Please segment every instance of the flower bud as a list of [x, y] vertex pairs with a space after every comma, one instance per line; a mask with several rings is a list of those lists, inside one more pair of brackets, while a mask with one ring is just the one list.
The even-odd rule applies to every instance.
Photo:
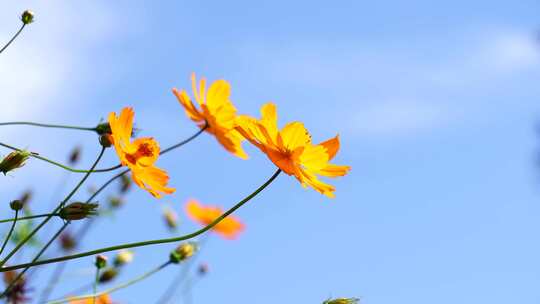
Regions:
[[76, 246], [76, 241], [70, 233], [66, 232], [64, 232], [60, 237], [60, 241], [61, 247], [63, 250], [68, 252], [73, 250]]
[[9, 172], [25, 165], [26, 160], [28, 159], [31, 154], [31, 153], [27, 151], [22, 150], [20, 151], [16, 151], [12, 152], [5, 157], [4, 158], [0, 163], [0, 172], [1, 172], [5, 175]]
[[30, 190], [28, 190], [24, 192], [20, 199], [21, 203], [22, 201], [23, 206], [27, 205], [27, 203], [31, 200], [32, 196], [32, 191]]
[[109, 267], [100, 275], [99, 279], [99, 283], [105, 283], [109, 282], [115, 278], [118, 274], [118, 270], [114, 268], [110, 267]]
[[132, 251], [128, 250], [121, 250], [115, 257], [114, 261], [114, 265], [115, 267], [119, 267], [129, 263], [132, 262], [133, 258], [134, 255]]
[[109, 205], [114, 208], [117, 208], [123, 205], [124, 204], [124, 200], [122, 198], [115, 196], [111, 196], [113, 197], [110, 197], [108, 201], [109, 201]]
[[323, 304], [355, 304], [359, 302], [359, 299], [355, 298], [338, 298], [334, 299], [329, 299], [323, 302]]
[[168, 208], [164, 210], [163, 217], [169, 229], [174, 230], [177, 228], [178, 224], [178, 215], [172, 209]]
[[71, 152], [69, 156], [69, 163], [72, 165], [76, 164], [80, 160], [81, 148], [79, 147], [75, 147]]
[[111, 128], [108, 122], [104, 122], [106, 123], [101, 123], [97, 125], [95, 129], [98, 134], [98, 135], [111, 134], [112, 132]]
[[99, 269], [105, 268], [107, 264], [107, 257], [103, 255], [97, 255], [95, 261], [95, 266]]
[[102, 146], [106, 148], [107, 148], [111, 147], [114, 141], [114, 140], [111, 134], [104, 134], [100, 136], [99, 141]]
[[23, 204], [21, 200], [14, 200], [10, 202], [10, 206], [12, 210], [17, 211], [22, 209], [23, 208]]
[[121, 178], [121, 183], [120, 192], [122, 193], [126, 193], [131, 187], [132, 181], [130, 177], [128, 175], [124, 174]]
[[170, 261], [173, 263], [177, 264], [189, 258], [194, 255], [198, 248], [196, 243], [192, 242], [187, 242], [180, 244], [177, 248], [170, 253]]
[[26, 26], [34, 21], [34, 14], [33, 12], [29, 10], [25, 10], [22, 14], [21, 16], [21, 20]]
[[80, 220], [88, 217], [97, 214], [96, 208], [97, 209], [99, 205], [96, 203], [87, 203], [75, 202], [77, 203], [72, 203], [64, 207], [60, 210], [59, 215], [62, 219], [67, 220]]

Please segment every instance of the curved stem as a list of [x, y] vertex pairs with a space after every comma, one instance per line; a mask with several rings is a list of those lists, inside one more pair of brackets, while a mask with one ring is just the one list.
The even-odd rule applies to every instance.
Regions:
[[95, 279], [93, 285], [93, 290], [92, 303], [95, 304], [96, 302], [96, 297], [99, 296], [95, 294], [97, 294], [97, 287], [99, 280], [100, 268], [98, 267], [96, 267], [96, 274]]
[[42, 127], [49, 128], [54, 128], [71, 129], [78, 130], [91, 131], [96, 132], [98, 128], [94, 127], [84, 127], [76, 126], [64, 125], [48, 124], [29, 122], [23, 121], [19, 121], [17, 122], [6, 122], [0, 123], [0, 126], [17, 125], [26, 125]]
[[[17, 217], [8, 219], [0, 220], [0, 223], [13, 222], [17, 221], [28, 220], [32, 219], [45, 217], [50, 216], [59, 216], [59, 213], [46, 213], [48, 214], [31, 215], [33, 216]], [[1, 250], [0, 252], [1, 254]]]
[[23, 24], [19, 30], [16, 33], [8, 42], [5, 46], [0, 49], [0, 53], [2, 53], [19, 35], [22, 32], [26, 25], [26, 23], [23, 23]]
[[205, 131], [209, 126], [206, 122], [205, 125], [197, 132], [193, 135], [186, 139], [172, 146], [165, 149], [160, 152], [160, 155], [162, 155], [168, 152], [184, 145], [188, 143], [197, 137]]
[[17, 221], [18, 219], [19, 210], [16, 210], [15, 213], [15, 217], [14, 217], [12, 225], [0, 250], [0, 255], [2, 254], [13, 232]]
[[57, 304], [64, 303], [72, 301], [81, 300], [98, 297], [105, 294], [109, 294], [116, 291], [130, 286], [145, 279], [154, 274], [158, 272], [171, 264], [168, 260], [167, 262], [148, 272], [147, 272], [140, 276], [126, 282], [117, 286], [107, 289], [98, 293], [94, 292], [94, 294], [85, 295], [81, 296], [73, 297], [55, 301], [47, 302], [47, 304]]
[[92, 166], [90, 172], [86, 173], [79, 183], [76, 186], [61, 203], [57, 206], [55, 210], [50, 214], [33, 230], [22, 240], [17, 245], [0, 263], [0, 267], [4, 266], [9, 259], [29, 240], [54, 216], [54, 214], [58, 213], [64, 205], [78, 190], [90, 175], [92, 170], [95, 168], [101, 159], [104, 153], [105, 149], [103, 146], [98, 157]]
[[103, 248], [76, 254], [39, 261], [0, 268], [0, 272], [3, 272], [28, 267], [60, 262], [94, 255], [106, 252], [130, 248], [161, 244], [183, 241], [193, 238], [209, 230], [246, 203], [258, 194], [274, 181], [281, 172], [279, 168], [267, 181], [252, 193], [243, 199], [208, 225], [192, 233], [177, 237], [152, 240], [139, 242], [129, 243], [113, 246]]
[[[51, 160], [36, 153], [31, 152], [30, 156], [44, 161], [54, 165], [71, 172], [78, 173], [88, 173], [107, 172], [115, 170], [121, 167], [123, 166], [120, 164], [113, 167], [102, 169], [91, 170], [87, 170], [75, 169], [55, 161]], [[0, 146], [16, 151], [22, 152], [23, 150], [0, 142]]]

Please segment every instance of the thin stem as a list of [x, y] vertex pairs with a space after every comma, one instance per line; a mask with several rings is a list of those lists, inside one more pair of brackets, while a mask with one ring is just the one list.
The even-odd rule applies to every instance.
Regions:
[[[41, 256], [48, 248], [58, 236], [62, 233], [65, 228], [69, 225], [70, 221], [66, 221], [63, 225], [51, 239], [47, 242], [33, 259], [32, 262], [34, 262], [38, 260]], [[4, 291], [0, 296], [0, 298], [4, 297], [16, 284], [30, 268], [31, 267], [27, 267], [17, 275], [14, 280], [13, 279]]]
[[164, 154], [181, 146], [188, 143], [197, 137], [201, 134], [207, 129], [209, 125], [206, 123], [200, 130], [190, 137], [172, 146], [165, 149], [160, 152], [160, 155]]
[[94, 304], [96, 303], [96, 299], [97, 295], [96, 296], [97, 291], [97, 287], [99, 280], [100, 268], [98, 267], [96, 267], [96, 274], [95, 279], [93, 285], [93, 292], [92, 303]]
[[267, 181], [252, 193], [243, 199], [208, 225], [192, 233], [177, 237], [152, 240], [139, 242], [129, 243], [114, 246], [106, 247], [98, 249], [77, 254], [70, 255], [29, 263], [25, 263], [17, 265], [4, 267], [0, 268], [0, 272], [3, 272], [28, 267], [32, 267], [34, 266], [60, 262], [84, 257], [122, 249], [169, 243], [187, 240], [195, 237], [204, 233], [212, 228], [257, 195], [275, 180], [282, 170], [278, 169]]
[[87, 299], [91, 298], [95, 298], [105, 294], [109, 294], [121, 289], [128, 287], [147, 278], [165, 268], [170, 265], [171, 265], [171, 261], [167, 261], [167, 262], [148, 272], [147, 272], [140, 276], [119, 285], [105, 290], [98, 293], [95, 292], [92, 294], [68, 298], [55, 301], [48, 302], [47, 304], [57, 304], [64, 303], [72, 301]]
[[47, 285], [40, 295], [38, 303], [43, 303], [47, 301], [54, 288], [58, 283], [64, 271], [67, 264], [65, 263], [60, 263], [58, 264], [57, 264], [55, 269]]
[[78, 130], [91, 131], [96, 132], [98, 128], [94, 127], [86, 127], [74, 126], [66, 125], [48, 124], [29, 122], [23, 121], [19, 121], [21, 122], [6, 122], [0, 123], [0, 126], [17, 125], [26, 125], [42, 127], [49, 128], [56, 128], [69, 129]]
[[[33, 216], [17, 217], [8, 219], [0, 220], [0, 223], [12, 222], [26, 220], [51, 216], [59, 216], [59, 213], [46, 213], [48, 214], [31, 215]], [[1, 250], [0, 252], [1, 254]]]
[[[69, 194], [57, 207], [54, 211], [50, 214], [32, 231], [22, 240], [17, 245], [0, 263], [0, 267], [4, 266], [9, 259], [27, 242], [51, 219], [54, 215], [59, 212], [64, 205], [78, 190], [90, 175], [92, 173], [88, 171], [76, 186]], [[91, 172], [95, 168], [101, 159], [104, 153], [105, 149], [103, 146], [98, 157], [92, 166], [90, 170]]]
[[13, 232], [18, 218], [19, 210], [15, 210], [15, 217], [14, 217], [12, 225], [0, 250], [0, 255], [2, 254]]
[[26, 25], [27, 24], [23, 22], [23, 24], [19, 30], [16, 33], [8, 42], [5, 46], [0, 49], [0, 53], [2, 53], [19, 35], [22, 32]]
[[[36, 153], [30, 153], [30, 156], [36, 158], [54, 165], [71, 172], [78, 173], [88, 173], [107, 172], [115, 170], [121, 167], [123, 166], [120, 164], [109, 168], [93, 170], [87, 170], [75, 169], [55, 161], [51, 160]], [[0, 142], [0, 146], [16, 151], [22, 152], [23, 150]]]

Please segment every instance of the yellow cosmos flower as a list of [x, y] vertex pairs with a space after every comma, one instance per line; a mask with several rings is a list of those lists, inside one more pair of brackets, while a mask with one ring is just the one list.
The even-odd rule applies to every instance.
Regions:
[[104, 294], [99, 296], [95, 299], [95, 302], [93, 298], [82, 299], [80, 300], [73, 300], [69, 301], [69, 304], [94, 304], [92, 303], [99, 304], [111, 304], [113, 303], [109, 295], [108, 294]]
[[304, 187], [309, 186], [329, 197], [334, 197], [334, 187], [319, 180], [317, 175], [329, 177], [343, 176], [350, 170], [350, 166], [341, 166], [328, 163], [338, 152], [340, 144], [338, 136], [318, 144], [312, 144], [311, 137], [301, 122], [290, 122], [278, 131], [276, 106], [270, 102], [261, 107], [262, 120], [258, 120], [247, 116], [239, 116], [237, 120], [237, 130], [249, 141], [267, 155], [270, 160], [286, 174], [295, 176]]
[[[208, 225], [224, 213], [221, 208], [214, 206], [204, 206], [194, 199], [190, 199], [186, 204], [186, 214], [193, 220], [204, 226]], [[227, 239], [234, 239], [244, 230], [244, 226], [236, 217], [228, 216], [211, 229]]]
[[212, 83], [208, 89], [206, 89], [206, 79], [202, 78], [197, 86], [195, 74], [192, 74], [191, 79], [193, 92], [200, 109], [194, 105], [185, 90], [178, 91], [175, 87], [172, 91], [182, 106], [183, 106], [188, 117], [196, 123], [201, 128], [206, 127], [205, 131], [213, 135], [222, 146], [228, 151], [238, 157], [243, 159], [247, 159], [247, 155], [242, 148], [241, 144], [244, 139], [234, 128], [237, 110], [229, 99], [231, 92], [230, 84], [224, 80], [218, 80]]
[[176, 189], [167, 187], [169, 177], [165, 171], [154, 166], [154, 164], [159, 156], [160, 150], [158, 142], [152, 138], [148, 137], [140, 138], [131, 141], [134, 113], [132, 108], [126, 107], [121, 112], [119, 118], [113, 111], [109, 116], [109, 122], [111, 129], [114, 147], [122, 165], [127, 166], [131, 171], [133, 180], [138, 186], [147, 191], [157, 198], [161, 197], [162, 193], [169, 194], [173, 193]]

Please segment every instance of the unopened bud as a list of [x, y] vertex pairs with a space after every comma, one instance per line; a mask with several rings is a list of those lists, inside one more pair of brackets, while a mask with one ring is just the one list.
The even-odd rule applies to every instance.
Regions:
[[73, 250], [76, 246], [76, 241], [70, 233], [66, 232], [60, 236], [60, 238], [61, 248], [65, 251], [69, 251]]
[[80, 220], [88, 217], [97, 214], [96, 208], [97, 209], [99, 205], [96, 203], [87, 203], [75, 202], [77, 203], [72, 203], [66, 206], [60, 210], [59, 215], [62, 219], [69, 220]]
[[106, 148], [107, 148], [111, 147], [114, 141], [114, 140], [111, 134], [104, 134], [100, 136], [99, 141], [102, 146]]
[[109, 205], [114, 208], [117, 208], [123, 205], [124, 203], [123, 199], [119, 197], [113, 196], [111, 197], [110, 197], [108, 201], [109, 201]]
[[10, 202], [10, 206], [12, 210], [17, 211], [22, 209], [23, 208], [23, 204], [21, 200], [14, 200]]
[[170, 253], [170, 261], [173, 263], [177, 264], [189, 258], [194, 255], [198, 248], [196, 243], [190, 242], [187, 242], [180, 244], [177, 248]]
[[69, 156], [69, 163], [72, 165], [76, 164], [80, 160], [81, 148], [79, 147], [75, 147], [71, 152]]
[[31, 154], [31, 153], [27, 151], [22, 150], [20, 151], [16, 151], [12, 152], [5, 157], [4, 158], [0, 163], [0, 172], [1, 172], [5, 175], [9, 172], [13, 170], [17, 169], [25, 165], [26, 160], [28, 159]]
[[330, 299], [323, 302], [323, 304], [354, 304], [359, 303], [359, 299], [357, 298], [338, 298], [334, 299]]
[[99, 269], [105, 268], [107, 264], [107, 257], [103, 255], [97, 255], [95, 261], [95, 266]]
[[169, 229], [173, 230], [177, 228], [178, 224], [178, 216], [176, 212], [169, 208], [168, 208], [164, 210], [163, 217]]
[[133, 261], [133, 257], [134, 255], [132, 251], [128, 250], [122, 250], [115, 256], [114, 263], [115, 267], [119, 267], [129, 263]]
[[99, 283], [105, 283], [109, 282], [115, 278], [118, 274], [118, 270], [114, 268], [110, 267], [109, 267], [100, 275], [99, 279]]
[[33, 12], [29, 10], [25, 10], [22, 14], [21, 17], [21, 21], [26, 25], [32, 23], [34, 20], [34, 14]]
[[110, 126], [108, 122], [104, 122], [106, 123], [101, 123], [97, 125], [95, 129], [99, 136], [100, 135], [108, 134], [112, 133], [112, 131]]

